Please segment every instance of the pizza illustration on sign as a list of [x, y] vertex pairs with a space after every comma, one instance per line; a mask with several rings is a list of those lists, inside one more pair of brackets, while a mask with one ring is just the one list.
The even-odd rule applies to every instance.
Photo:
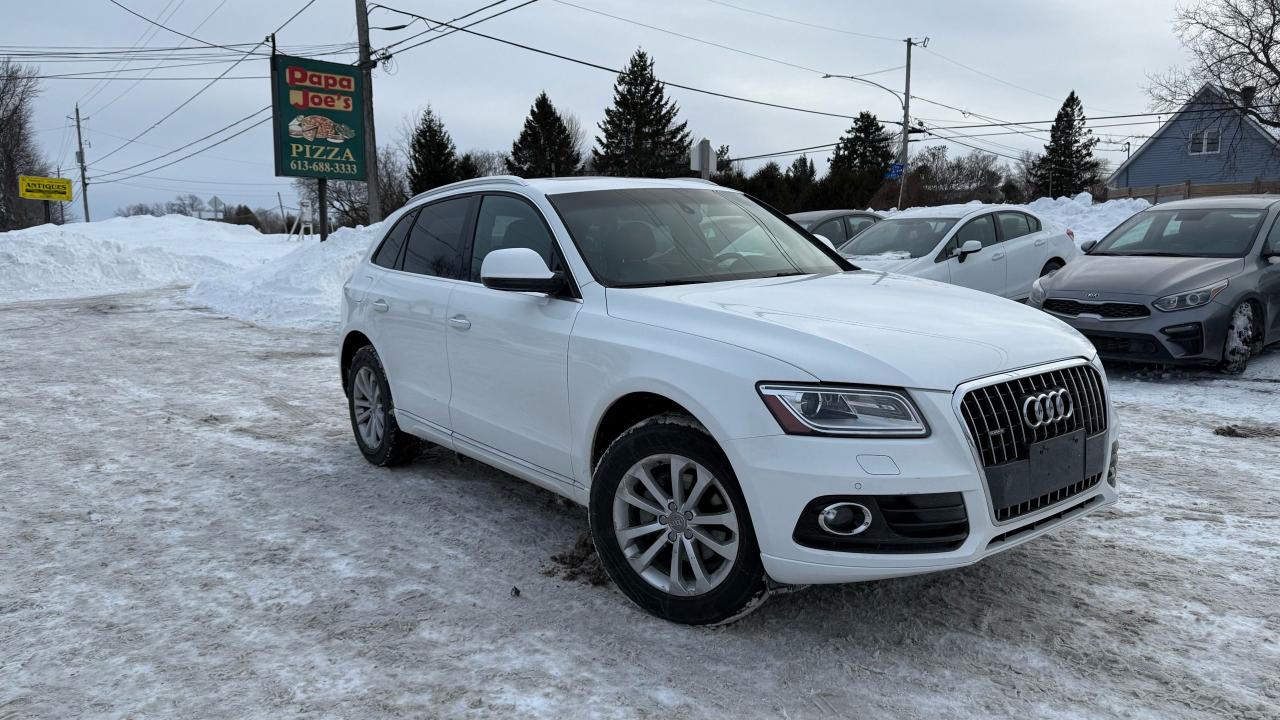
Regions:
[[336, 122], [329, 118], [318, 115], [298, 115], [288, 125], [288, 132], [291, 137], [301, 137], [311, 142], [320, 137], [336, 144], [355, 137], [354, 130], [349, 126]]

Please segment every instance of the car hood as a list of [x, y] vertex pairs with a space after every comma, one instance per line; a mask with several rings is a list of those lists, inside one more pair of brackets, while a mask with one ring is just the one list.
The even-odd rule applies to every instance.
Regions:
[[1240, 258], [1206, 258], [1102, 256], [1084, 255], [1070, 262], [1042, 284], [1046, 290], [1079, 291], [1114, 294], [1141, 295], [1159, 295], [1194, 290], [1240, 273], [1244, 268], [1244, 260]]
[[823, 381], [896, 386], [950, 391], [964, 381], [1004, 371], [1072, 357], [1092, 357], [1095, 353], [1086, 338], [1048, 314], [993, 295], [913, 277], [864, 270], [841, 273], [636, 289], [609, 289], [607, 299], [610, 316], [710, 338], [765, 354], [795, 366]]

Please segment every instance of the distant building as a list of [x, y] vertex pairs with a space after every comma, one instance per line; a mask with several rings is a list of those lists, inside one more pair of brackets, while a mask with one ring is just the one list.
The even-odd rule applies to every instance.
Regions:
[[[1253, 92], [1250, 87], [1236, 93], [1207, 83], [1180, 109], [1116, 169], [1107, 182], [1108, 188], [1134, 191], [1155, 187], [1192, 186], [1192, 195], [1215, 194], [1209, 187], [1197, 192], [1195, 186], [1235, 184], [1235, 189], [1223, 188], [1224, 192], [1250, 192], [1241, 184], [1254, 183], [1256, 193], [1280, 180], [1280, 130], [1263, 125], [1239, 110], [1238, 105], [1251, 105]], [[1159, 199], [1167, 199], [1162, 191]]]

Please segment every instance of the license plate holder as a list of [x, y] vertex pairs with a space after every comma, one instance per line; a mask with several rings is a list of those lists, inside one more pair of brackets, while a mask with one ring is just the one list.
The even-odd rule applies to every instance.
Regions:
[[988, 488], [993, 505], [997, 510], [1014, 506], [1043, 496], [1084, 480], [1086, 465], [1086, 437], [1084, 429], [1028, 445], [1027, 459], [986, 468]]

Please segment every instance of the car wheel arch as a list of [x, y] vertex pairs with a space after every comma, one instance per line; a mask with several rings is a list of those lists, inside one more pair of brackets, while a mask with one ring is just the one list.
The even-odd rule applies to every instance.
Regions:
[[348, 374], [355, 355], [362, 347], [373, 345], [372, 341], [360, 331], [350, 331], [344, 338], [340, 355], [340, 375], [344, 393], [349, 394], [350, 390], [348, 386]]
[[673, 399], [666, 394], [644, 390], [636, 390], [622, 395], [611, 402], [595, 423], [590, 448], [590, 469], [593, 473], [608, 447], [627, 430], [648, 419], [664, 415], [680, 415], [688, 417], [702, 427], [714, 440], [714, 433], [687, 404]]

